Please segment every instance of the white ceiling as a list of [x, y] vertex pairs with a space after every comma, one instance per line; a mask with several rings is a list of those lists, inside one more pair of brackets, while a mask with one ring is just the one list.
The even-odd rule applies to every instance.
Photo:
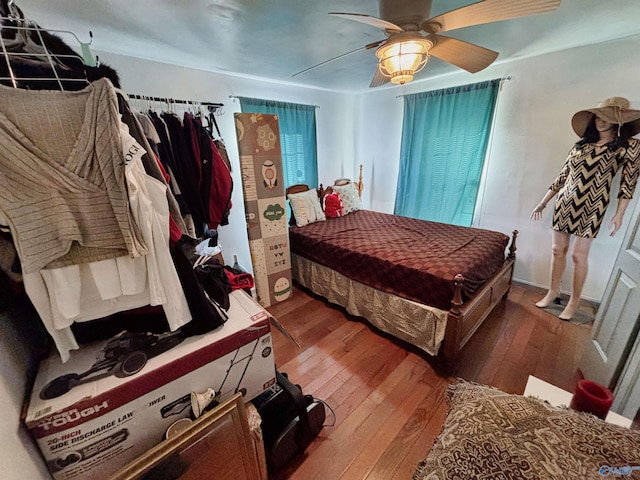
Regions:
[[[331, 11], [361, 13], [378, 16], [377, 0], [54, 0], [16, 0], [26, 17], [49, 29], [71, 30], [83, 41], [89, 41], [89, 31], [93, 32], [93, 49], [195, 68], [345, 92], [366, 92], [375, 71], [376, 58], [373, 50], [358, 52], [296, 77], [291, 75], [318, 63], [384, 38], [384, 34], [374, 27], [328, 15]], [[460, 29], [445, 34], [501, 52], [496, 63], [640, 34], [640, 0], [563, 0], [558, 9], [550, 13]], [[432, 57], [416, 80], [447, 74], [460, 69]], [[431, 17], [475, 2], [473, 0], [433, 0]]]

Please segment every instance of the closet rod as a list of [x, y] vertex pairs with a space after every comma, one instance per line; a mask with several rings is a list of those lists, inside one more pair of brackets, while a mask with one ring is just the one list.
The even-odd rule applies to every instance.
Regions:
[[[512, 80], [512, 74], [511, 76], [510, 74], [503, 77], [499, 78], [500, 82], [500, 88], [501, 90], [502, 86], [504, 83]], [[396, 95], [395, 98], [402, 98], [409, 95], [414, 95], [412, 94], [398, 94], [400, 95]], [[413, 94], [418, 93], [422, 93], [420, 92], [416, 92]]]
[[[242, 97], [234, 95], [229, 95], [229, 98], [232, 98], [235, 102], [235, 99], [239, 99]], [[287, 103], [285, 102], [275, 100], [265, 100], [268, 101], [278, 102]], [[318, 105], [312, 105], [316, 108], [320, 108], [320, 106]]]
[[135, 94], [127, 94], [128, 97], [134, 99], [151, 101], [168, 103], [179, 104], [188, 104], [199, 105], [217, 108], [223, 107], [225, 105], [223, 103], [209, 102], [196, 101], [190, 100], [185, 100], [175, 99], [167, 97], [155, 97], [143, 95]]

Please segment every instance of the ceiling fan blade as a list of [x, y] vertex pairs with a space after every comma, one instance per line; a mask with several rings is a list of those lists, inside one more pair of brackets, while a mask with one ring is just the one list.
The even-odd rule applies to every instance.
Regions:
[[470, 43], [454, 38], [434, 34], [426, 37], [435, 44], [429, 50], [429, 54], [465, 70], [471, 73], [475, 73], [489, 66], [498, 57], [498, 52]]
[[367, 24], [388, 32], [390, 33], [397, 32], [403, 32], [404, 30], [400, 27], [390, 22], [388, 22], [379, 18], [364, 14], [350, 13], [330, 12], [329, 15], [337, 16], [343, 18]]
[[322, 66], [339, 59], [352, 54], [365, 50], [367, 50], [378, 47], [381, 44], [387, 40], [381, 40], [379, 41], [373, 42], [355, 50], [348, 52], [342, 54], [327, 60], [298, 72], [293, 74], [292, 77], [300, 75], [314, 69]]
[[484, 0], [440, 15], [427, 20], [420, 26], [426, 33], [437, 33], [482, 24], [553, 11], [560, 5], [561, 0]]
[[376, 71], [374, 76], [369, 86], [370, 88], [374, 88], [385, 84], [390, 82], [390, 77], [388, 77], [382, 74], [378, 68], [376, 68]]

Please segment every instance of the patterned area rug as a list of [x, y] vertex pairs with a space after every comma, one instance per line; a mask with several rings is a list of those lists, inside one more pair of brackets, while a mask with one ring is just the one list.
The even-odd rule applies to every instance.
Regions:
[[450, 386], [447, 393], [450, 410], [443, 429], [426, 459], [419, 463], [412, 480], [475, 479], [596, 479], [610, 476], [616, 478], [640, 478], [640, 432], [609, 424], [592, 415], [554, 406], [535, 398], [509, 394], [494, 388], [460, 380]]

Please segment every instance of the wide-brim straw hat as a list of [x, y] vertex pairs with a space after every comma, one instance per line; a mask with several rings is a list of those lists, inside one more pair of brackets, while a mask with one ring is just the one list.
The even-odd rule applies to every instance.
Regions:
[[616, 125], [620, 128], [623, 125], [630, 124], [631, 136], [633, 136], [640, 132], [640, 110], [630, 109], [630, 101], [623, 97], [610, 97], [602, 102], [595, 108], [582, 110], [574, 114], [571, 121], [573, 129], [579, 137], [583, 137], [587, 127], [593, 115], [595, 115], [607, 122]]

